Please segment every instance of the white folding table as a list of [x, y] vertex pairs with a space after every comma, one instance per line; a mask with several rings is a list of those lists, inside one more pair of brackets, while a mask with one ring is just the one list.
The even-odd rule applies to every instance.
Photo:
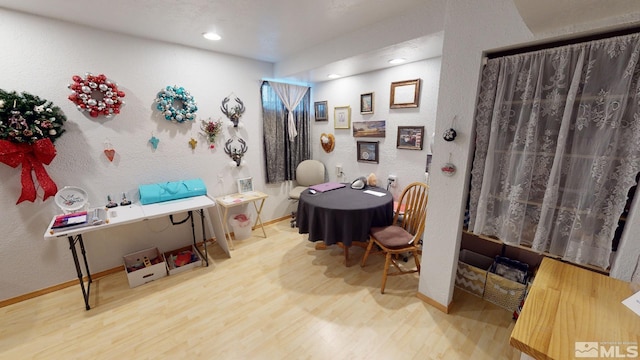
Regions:
[[[86, 311], [90, 309], [89, 300], [90, 288], [92, 281], [83, 240], [82, 234], [164, 216], [169, 216], [174, 224], [172, 215], [186, 212], [190, 215], [179, 224], [190, 219], [192, 228], [193, 243], [194, 247], [205, 261], [208, 267], [209, 263], [206, 241], [205, 223], [211, 235], [215, 235], [217, 244], [230, 256], [230, 252], [227, 242], [221, 240], [226, 238], [216, 206], [216, 201], [205, 195], [145, 205], [139, 203], [107, 209], [107, 219], [100, 225], [88, 225], [80, 228], [52, 230], [55, 215], [52, 219], [44, 234], [44, 240], [50, 240], [62, 237], [67, 237], [85, 302]], [[203, 254], [196, 245], [196, 239], [193, 215], [194, 210], [200, 215], [202, 228]], [[86, 286], [83, 277], [83, 272], [76, 248], [79, 244], [88, 282]], [[208, 217], [205, 210], [213, 208], [215, 215], [213, 223]]]

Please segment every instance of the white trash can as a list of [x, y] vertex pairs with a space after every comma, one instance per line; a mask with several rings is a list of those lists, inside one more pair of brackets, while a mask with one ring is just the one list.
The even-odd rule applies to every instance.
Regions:
[[250, 237], [252, 232], [251, 217], [246, 214], [236, 214], [228, 220], [231, 225], [234, 233], [234, 240], [241, 240], [246, 239]]

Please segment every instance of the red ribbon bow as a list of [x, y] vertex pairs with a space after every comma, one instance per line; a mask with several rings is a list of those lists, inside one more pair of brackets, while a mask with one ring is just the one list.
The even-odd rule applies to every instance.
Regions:
[[4, 163], [14, 168], [22, 164], [21, 180], [22, 186], [22, 193], [16, 204], [26, 200], [34, 202], [36, 198], [36, 191], [31, 172], [34, 171], [37, 179], [44, 192], [44, 200], [57, 193], [57, 187], [44, 168], [43, 164], [49, 165], [56, 155], [55, 147], [49, 138], [45, 139], [41, 139], [32, 144], [19, 143], [15, 143], [5, 140], [0, 140], [0, 162]]

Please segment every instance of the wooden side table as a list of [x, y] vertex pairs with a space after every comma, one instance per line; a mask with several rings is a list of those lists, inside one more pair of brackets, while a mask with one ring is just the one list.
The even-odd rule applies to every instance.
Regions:
[[549, 258], [544, 258], [535, 278], [521, 313], [511, 334], [510, 344], [535, 359], [556, 359], [560, 360], [587, 357], [596, 358], [609, 357], [636, 357], [640, 341], [640, 317], [620, 302], [633, 294], [630, 283], [606, 276]]
[[256, 220], [252, 227], [255, 228], [259, 224], [260, 224], [264, 237], [267, 237], [261, 217], [261, 213], [265, 201], [268, 196], [267, 194], [257, 191], [252, 191], [244, 193], [238, 193], [217, 197], [216, 201], [224, 210], [222, 219], [226, 238], [231, 248], [234, 249], [233, 242], [231, 237], [227, 220], [229, 209], [231, 208], [249, 203], [253, 203], [256, 213]]

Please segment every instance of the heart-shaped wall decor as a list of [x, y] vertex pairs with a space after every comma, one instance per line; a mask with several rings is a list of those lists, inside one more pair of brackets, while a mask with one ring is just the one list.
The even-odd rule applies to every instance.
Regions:
[[104, 152], [106, 156], [109, 160], [111, 162], [113, 161], [115, 154], [115, 150], [113, 149], [105, 149]]

